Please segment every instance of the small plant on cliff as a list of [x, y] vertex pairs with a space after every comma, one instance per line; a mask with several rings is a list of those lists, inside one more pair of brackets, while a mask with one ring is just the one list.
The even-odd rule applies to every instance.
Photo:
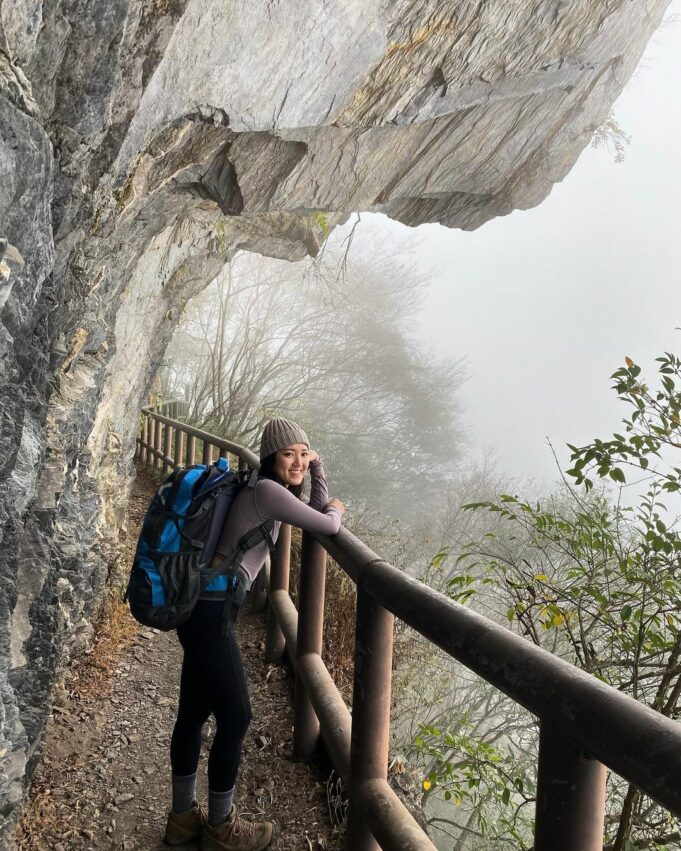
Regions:
[[631, 142], [631, 138], [623, 129], [617, 120], [613, 111], [611, 110], [604, 122], [595, 129], [591, 141], [592, 148], [603, 148], [612, 154], [615, 163], [622, 163], [626, 155], [626, 148]]
[[328, 237], [330, 232], [330, 228], [328, 218], [328, 213], [320, 211], [316, 211], [312, 216], [314, 222], [322, 231], [324, 239]]

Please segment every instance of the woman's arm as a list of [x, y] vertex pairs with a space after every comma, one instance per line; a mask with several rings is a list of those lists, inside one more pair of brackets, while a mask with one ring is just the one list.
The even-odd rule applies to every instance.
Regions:
[[309, 466], [309, 470], [311, 478], [311, 483], [309, 503], [310, 507], [319, 511], [323, 511], [329, 501], [327, 481], [321, 459], [317, 455], [316, 459], [311, 461]]
[[[332, 535], [337, 533], [341, 525], [341, 512], [334, 505], [326, 505], [320, 510], [305, 504], [295, 497], [283, 486], [269, 479], [260, 479], [257, 484], [255, 490], [255, 502], [257, 510], [263, 518], [277, 520], [297, 526], [306, 531], [322, 534]], [[324, 489], [326, 492], [326, 484], [324, 480]]]

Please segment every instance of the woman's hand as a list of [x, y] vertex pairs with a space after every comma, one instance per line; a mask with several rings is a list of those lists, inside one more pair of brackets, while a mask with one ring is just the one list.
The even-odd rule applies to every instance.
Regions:
[[311, 449], [309, 449], [308, 459], [310, 463], [314, 462], [319, 460], [319, 456], [317, 452]]
[[345, 513], [346, 509], [344, 505], [338, 498], [333, 498], [327, 503], [327, 507], [332, 506], [336, 508], [340, 513], [342, 515]]

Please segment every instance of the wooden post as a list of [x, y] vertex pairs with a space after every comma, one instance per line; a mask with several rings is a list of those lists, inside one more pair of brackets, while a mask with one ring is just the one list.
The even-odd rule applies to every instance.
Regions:
[[183, 447], [184, 432], [180, 429], [176, 427], [175, 432], [174, 461], [174, 469], [177, 470], [182, 467]]
[[543, 717], [540, 724], [540, 735], [534, 851], [601, 851], [603, 845], [607, 770], [603, 764], [584, 755], [562, 728]]
[[174, 428], [166, 423], [165, 432], [163, 454], [164, 454], [163, 463], [163, 472], [166, 473], [170, 470], [170, 465], [166, 459], [172, 457], [172, 444]]
[[[289, 524], [282, 523], [275, 547], [275, 557], [270, 567], [268, 594], [279, 590], [289, 591], [290, 563], [291, 529]], [[271, 605], [268, 611], [265, 658], [267, 662], [275, 662], [280, 661], [284, 653], [286, 644], [284, 635], [280, 627], [275, 613]]]
[[163, 466], [162, 458], [161, 457], [163, 442], [163, 422], [156, 420], [155, 423], [155, 429], [154, 448], [159, 454], [154, 455], [154, 468], [160, 470]]
[[194, 435], [189, 434], [187, 435], [186, 450], [186, 456], [185, 467], [191, 467], [196, 463], [195, 459], [196, 449], [196, 439]]
[[143, 463], [150, 466], [153, 464], [153, 455], [149, 450], [153, 448], [154, 428], [154, 424], [152, 419], [149, 415], [145, 415], [145, 440], [146, 446], [143, 458]]
[[[310, 536], [303, 532], [302, 544], [301, 569], [298, 603], [297, 660], [307, 654], [315, 654], [321, 656], [323, 633], [324, 605], [326, 566], [326, 550]], [[293, 758], [301, 761], [311, 759], [317, 746], [320, 735], [320, 724], [299, 674], [296, 672], [295, 689], [293, 751]]]
[[140, 429], [140, 435], [138, 440], [136, 443], [135, 459], [141, 463], [145, 463], [146, 458], [145, 437], [145, 418], [143, 417]]
[[351, 736], [350, 803], [345, 847], [350, 851], [381, 851], [363, 816], [358, 791], [363, 781], [387, 780], [390, 716], [394, 616], [358, 585], [354, 681]]

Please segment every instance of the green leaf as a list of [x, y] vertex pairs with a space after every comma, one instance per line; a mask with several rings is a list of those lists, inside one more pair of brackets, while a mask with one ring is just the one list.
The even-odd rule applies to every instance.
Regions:
[[443, 564], [448, 556], [450, 551], [449, 547], [442, 547], [436, 554], [431, 561], [430, 566], [432, 569], [439, 570], [442, 568]]
[[493, 507], [491, 503], [487, 502], [474, 502], [472, 503], [466, 503], [461, 506], [462, 510], [466, 511], [471, 510], [476, 510], [481, 508], [485, 508], [490, 509]]

